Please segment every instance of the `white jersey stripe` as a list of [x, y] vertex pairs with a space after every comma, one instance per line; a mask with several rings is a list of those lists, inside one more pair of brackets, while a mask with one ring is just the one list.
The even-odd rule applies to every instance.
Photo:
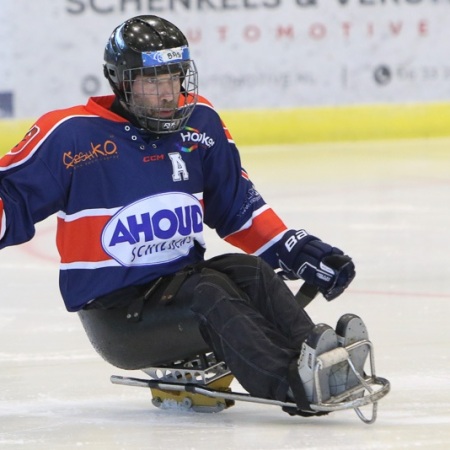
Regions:
[[65, 222], [69, 222], [74, 221], [78, 219], [87, 217], [108, 216], [112, 216], [122, 208], [120, 206], [115, 208], [105, 208], [85, 209], [73, 214], [67, 214], [62, 211], [58, 212], [57, 217], [65, 221]]
[[80, 261], [69, 263], [60, 263], [60, 270], [83, 269], [94, 269], [110, 267], [122, 267], [116, 260], [111, 259], [109, 260], [94, 262], [90, 262]]
[[258, 249], [253, 253], [255, 256], [259, 256], [260, 255], [269, 248], [273, 245], [279, 241], [286, 232], [286, 230], [284, 230], [276, 236], [264, 245]]
[[[2, 239], [5, 234], [6, 230], [6, 216], [4, 210], [2, 210], [2, 215], [0, 219], [0, 239]], [[2, 201], [0, 198], [0, 202]]]
[[236, 231], [227, 236], [224, 237], [224, 239], [227, 239], [228, 237], [247, 229], [251, 227], [254, 218], [255, 218], [270, 208], [266, 203], [265, 205], [254, 211], [250, 219], [241, 227]]

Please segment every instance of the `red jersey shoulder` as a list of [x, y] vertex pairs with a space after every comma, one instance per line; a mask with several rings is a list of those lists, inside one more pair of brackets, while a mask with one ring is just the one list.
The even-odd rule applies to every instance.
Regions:
[[206, 98], [202, 96], [198, 95], [197, 100], [197, 105], [201, 106], [205, 106], [210, 108], [216, 112], [221, 122], [223, 129], [228, 141], [230, 142], [234, 142], [234, 141], [230, 132], [228, 128], [220, 116], [215, 109], [212, 103]]
[[89, 115], [84, 106], [76, 106], [70, 108], [52, 111], [45, 114], [35, 122], [27, 132], [22, 140], [0, 159], [0, 171], [8, 170], [24, 163], [30, 159], [39, 148], [49, 134], [61, 124], [72, 117]]
[[213, 109], [214, 109], [214, 107], [212, 103], [206, 98], [200, 95], [198, 95], [197, 98], [197, 103], [198, 105], [202, 105], [207, 106]]

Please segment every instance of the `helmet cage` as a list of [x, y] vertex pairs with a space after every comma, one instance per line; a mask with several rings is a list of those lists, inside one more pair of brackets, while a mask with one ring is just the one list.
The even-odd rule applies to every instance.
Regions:
[[[192, 112], [197, 102], [198, 84], [197, 70], [193, 60], [185, 60], [180, 62], [156, 66], [144, 67], [123, 70], [122, 91], [122, 98], [129, 110], [136, 118], [140, 125], [144, 128], [159, 134], [172, 133], [180, 130], [184, 127]], [[160, 85], [159, 78], [163, 77], [173, 87], [170, 97], [174, 100], [168, 101], [161, 99]], [[145, 82], [151, 83], [153, 88], [151, 94], [145, 93], [144, 89], [136, 90], [135, 81], [138, 77], [143, 78]]]

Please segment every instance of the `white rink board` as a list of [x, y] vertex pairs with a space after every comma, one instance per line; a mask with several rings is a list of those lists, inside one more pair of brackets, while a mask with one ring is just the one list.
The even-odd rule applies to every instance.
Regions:
[[84, 103], [87, 97], [111, 92], [102, 74], [103, 48], [114, 27], [130, 17], [141, 14], [158, 14], [174, 22], [185, 32], [192, 44], [192, 53], [200, 71], [200, 90], [219, 108], [230, 109], [362, 104], [385, 102], [423, 102], [450, 100], [450, 64], [448, 58], [448, 43], [450, 39], [450, 0], [57, 0], [2, 0], [0, 8], [0, 60], [0, 93], [9, 96], [0, 101], [0, 116], [8, 115], [19, 118], [37, 117], [48, 110]]
[[[57, 289], [57, 260], [54, 247], [54, 218], [40, 224], [36, 238], [28, 244], [0, 251], [0, 337], [0, 448], [7, 450], [87, 449], [92, 450], [146, 449], [215, 450], [366, 449], [400, 449], [421, 448], [441, 450], [450, 448], [450, 362], [449, 358], [450, 272], [448, 261], [450, 215], [445, 200], [450, 198], [448, 140], [433, 140], [243, 148], [244, 164], [259, 190], [291, 227], [303, 227], [349, 252], [356, 261], [357, 277], [345, 296], [330, 303], [318, 298], [308, 309], [313, 319], [333, 324], [344, 313], [353, 312], [365, 318], [375, 349], [377, 372], [392, 382], [392, 392], [379, 403], [378, 421], [373, 425], [364, 425], [351, 410], [316, 418], [289, 417], [277, 407], [239, 403], [220, 414], [199, 414], [176, 411], [164, 412], [152, 406], [149, 393], [144, 389], [110, 384], [109, 375], [128, 373], [109, 366], [92, 350], [76, 315], [65, 311]], [[210, 244], [209, 256], [232, 249], [210, 233], [207, 237]]]

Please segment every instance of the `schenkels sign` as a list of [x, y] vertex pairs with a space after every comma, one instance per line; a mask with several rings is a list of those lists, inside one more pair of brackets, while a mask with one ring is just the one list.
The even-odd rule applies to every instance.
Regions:
[[113, 28], [134, 15], [153, 14], [162, 16], [178, 25], [186, 34], [191, 45], [191, 53], [198, 66], [201, 92], [219, 109], [276, 108], [367, 103], [439, 101], [450, 99], [450, 66], [447, 48], [450, 41], [450, 0], [65, 0], [58, 2], [51, 0], [2, 0], [0, 38], [4, 44], [0, 48], [2, 90], [0, 100], [0, 110], [14, 117], [34, 117], [47, 111], [85, 102], [89, 96], [110, 94], [111, 90], [103, 76], [102, 67], [104, 46]]
[[264, 9], [273, 10], [288, 6], [292, 6], [300, 8], [316, 8], [322, 5], [329, 7], [334, 5], [343, 7], [356, 6], [364, 7], [383, 6], [418, 6], [426, 4], [432, 5], [445, 4], [450, 4], [449, 0], [167, 0], [66, 0], [66, 11], [71, 14], [81, 14], [89, 10], [99, 14], [130, 13], [151, 13], [155, 14], [172, 12], [203, 11], [221, 12], [226, 11], [252, 11]]

